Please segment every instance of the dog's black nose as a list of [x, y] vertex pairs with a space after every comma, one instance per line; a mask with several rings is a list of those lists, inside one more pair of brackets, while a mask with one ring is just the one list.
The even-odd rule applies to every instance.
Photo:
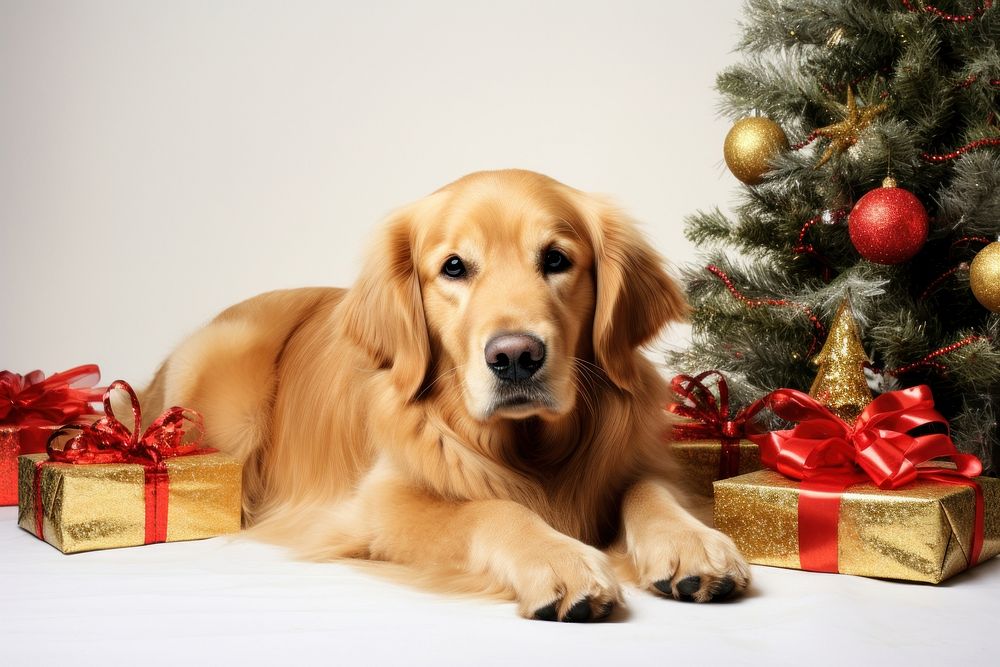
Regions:
[[545, 344], [535, 336], [524, 333], [499, 335], [491, 339], [485, 346], [485, 359], [488, 366], [497, 377], [504, 381], [524, 380], [530, 377], [543, 365], [545, 357]]

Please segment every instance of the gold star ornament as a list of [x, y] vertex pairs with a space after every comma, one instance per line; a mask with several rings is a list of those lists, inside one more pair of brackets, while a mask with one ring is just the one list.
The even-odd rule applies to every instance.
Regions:
[[818, 168], [825, 164], [835, 154], [841, 154], [856, 143], [862, 131], [869, 127], [875, 118], [888, 110], [888, 104], [883, 102], [877, 105], [871, 105], [859, 108], [856, 103], [852, 88], [848, 85], [846, 105], [841, 107], [844, 118], [838, 123], [820, 128], [814, 131], [815, 136], [828, 138], [830, 142], [816, 166]]

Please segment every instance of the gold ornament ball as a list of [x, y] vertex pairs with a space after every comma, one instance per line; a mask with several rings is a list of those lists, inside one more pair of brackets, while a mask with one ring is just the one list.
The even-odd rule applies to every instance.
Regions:
[[770, 169], [769, 165], [775, 156], [789, 148], [789, 143], [786, 135], [779, 125], [770, 119], [759, 117], [749, 117], [737, 121], [727, 135], [724, 144], [724, 158], [729, 169], [737, 178], [748, 185], [756, 185], [763, 181], [763, 175]]
[[1000, 242], [993, 242], [978, 253], [971, 264], [969, 278], [972, 291], [977, 300], [987, 309], [995, 313], [1000, 313]]

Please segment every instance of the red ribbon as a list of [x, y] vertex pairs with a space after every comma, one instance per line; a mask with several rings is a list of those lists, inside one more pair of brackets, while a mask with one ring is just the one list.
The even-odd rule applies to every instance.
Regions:
[[[721, 443], [719, 479], [725, 479], [739, 474], [740, 458], [739, 440], [745, 436], [746, 424], [765, 404], [763, 400], [758, 401], [730, 417], [729, 390], [725, 377], [718, 370], [710, 370], [693, 377], [685, 374], [676, 375], [672, 381], [672, 391], [683, 399], [682, 403], [672, 403], [666, 408], [671, 412], [694, 421], [675, 424], [673, 430], [675, 439], [684, 440], [719, 439]], [[706, 378], [717, 376], [718, 400], [705, 383]]]
[[101, 379], [98, 365], [82, 365], [46, 378], [42, 372], [37, 370], [23, 376], [9, 371], [0, 371], [0, 426], [15, 426], [23, 428], [64, 424], [94, 412], [90, 404], [101, 400], [105, 388], [93, 386]]
[[[41, 539], [43, 511], [41, 495], [41, 470], [44, 465], [55, 462], [84, 465], [91, 464], [124, 463], [143, 465], [145, 472], [144, 488], [145, 504], [145, 544], [166, 541], [169, 482], [165, 459], [181, 456], [210, 453], [216, 450], [200, 446], [204, 429], [201, 413], [181, 407], [171, 407], [161, 415], [143, 432], [141, 428], [141, 409], [137, 395], [130, 385], [122, 380], [116, 380], [102, 393], [106, 416], [91, 424], [69, 424], [55, 431], [48, 440], [47, 448], [49, 459], [36, 464], [35, 488], [36, 533]], [[129, 395], [133, 420], [133, 429], [127, 428], [114, 414], [110, 399], [111, 393], [116, 388], [122, 389]], [[55, 448], [55, 442], [70, 431], [80, 431], [59, 449]]]
[[[982, 549], [984, 510], [982, 490], [973, 479], [982, 472], [982, 464], [976, 456], [958, 452], [948, 433], [948, 421], [935, 410], [931, 389], [924, 385], [881, 395], [872, 402], [851, 425], [806, 394], [789, 388], [774, 391], [763, 399], [778, 416], [798, 424], [792, 429], [750, 436], [759, 445], [762, 464], [801, 482], [798, 505], [800, 562], [803, 570], [838, 572], [838, 531], [840, 503], [843, 491], [851, 485], [870, 481], [881, 489], [898, 489], [919, 479], [969, 486], [975, 493], [975, 515], [969, 566], [977, 564]], [[942, 426], [946, 432], [914, 436], [910, 434], [914, 429], [932, 424]], [[955, 469], [929, 463], [939, 457], [954, 461]]]

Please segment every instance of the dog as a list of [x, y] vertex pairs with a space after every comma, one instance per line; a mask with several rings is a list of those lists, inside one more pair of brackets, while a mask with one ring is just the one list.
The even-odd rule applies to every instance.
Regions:
[[575, 622], [604, 619], [622, 600], [621, 582], [627, 581], [660, 596], [702, 602], [735, 596], [749, 584], [749, 568], [730, 539], [696, 519], [685, 507], [666, 447], [668, 385], [641, 351], [668, 322], [685, 318], [688, 307], [680, 289], [634, 223], [605, 198], [578, 191], [543, 175], [521, 169], [470, 174], [391, 214], [378, 235], [358, 281], [349, 289], [310, 288], [268, 292], [229, 308], [179, 346], [158, 371], [142, 399], [153, 406], [186, 405], [204, 414], [207, 444], [243, 460], [243, 515], [251, 535], [287, 545], [309, 558], [390, 561], [452, 588], [477, 587], [513, 598], [522, 617]]

